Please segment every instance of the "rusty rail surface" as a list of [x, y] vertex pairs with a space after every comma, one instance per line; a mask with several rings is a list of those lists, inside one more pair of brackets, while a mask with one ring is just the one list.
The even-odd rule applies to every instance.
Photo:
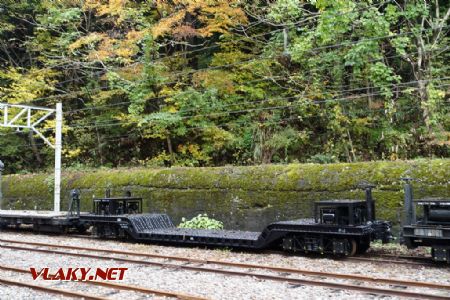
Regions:
[[314, 271], [303, 269], [299, 269], [280, 267], [265, 265], [260, 265], [244, 263], [240, 263], [217, 260], [194, 259], [186, 257], [153, 254], [129, 251], [104, 249], [63, 245], [58, 245], [34, 242], [26, 242], [0, 239], [0, 242], [38, 246], [56, 248], [75, 250], [99, 252], [135, 256], [181, 261], [190, 263], [211, 264], [233, 267], [257, 269], [266, 270], [284, 273], [292, 273], [304, 275], [320, 276], [321, 277], [325, 276], [333, 278], [355, 280], [361, 281], [382, 283], [396, 285], [400, 285], [439, 289], [445, 289], [450, 290], [450, 285], [440, 284], [435, 283], [383, 278], [379, 277], [374, 277], [352, 274], [345, 274], [329, 272]]
[[[171, 297], [186, 300], [206, 300], [206, 298], [200, 297], [195, 296], [182, 293], [167, 291], [152, 289], [147, 288], [133, 285], [128, 285], [108, 282], [100, 281], [87, 280], [85, 281], [75, 281], [75, 282], [106, 287], [114, 289], [123, 290], [128, 290], [141, 293], [154, 295], [158, 296]], [[27, 274], [31, 274], [29, 270], [18, 268], [16, 267], [0, 265], [0, 269], [2, 270], [20, 273]], [[106, 299], [99, 297], [95, 297], [91, 299]], [[88, 297], [86, 296], [80, 295], [83, 297]]]
[[77, 292], [54, 288], [52, 287], [46, 287], [27, 283], [3, 278], [0, 278], [0, 283], [7, 285], [11, 285], [29, 288], [31, 289], [40, 291], [59, 295], [73, 298], [77, 298], [89, 300], [107, 300], [108, 298]]
[[[332, 282], [293, 278], [279, 276], [227, 270], [166, 263], [108, 256], [68, 252], [46, 249], [41, 249], [4, 245], [0, 245], [2, 247], [17, 250], [56, 254], [106, 260], [112, 260], [136, 264], [178, 269], [191, 271], [217, 273], [225, 275], [240, 276], [249, 276], [265, 280], [284, 282], [292, 284], [302, 284], [369, 293], [384, 295], [411, 297], [422, 299], [450, 299], [450, 295], [443, 296], [432, 294], [426, 294], [415, 292], [400, 290], [395, 290], [386, 288], [372, 287]], [[421, 287], [433, 289], [443, 289], [450, 290], [450, 286], [433, 283], [401, 280], [361, 276], [362, 275], [343, 274], [296, 269], [258, 265], [219, 261], [191, 259], [183, 257], [179, 257], [138, 253], [127, 251], [123, 251], [100, 249], [88, 248], [73, 246], [52, 245], [41, 243], [31, 243], [7, 240], [0, 239], [0, 242], [7, 243], [21, 244], [53, 248], [60, 248], [87, 251], [108, 252], [108, 253], [132, 255], [161, 258], [167, 258], [181, 261], [210, 264], [216, 264], [234, 267], [262, 269], [272, 271], [325, 277], [381, 283], [414, 287]]]

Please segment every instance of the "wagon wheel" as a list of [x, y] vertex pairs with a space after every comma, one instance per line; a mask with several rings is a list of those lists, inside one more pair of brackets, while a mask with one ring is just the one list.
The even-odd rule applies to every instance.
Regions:
[[348, 241], [350, 248], [350, 254], [349, 252], [348, 256], [353, 256], [357, 253], [358, 247], [358, 246], [357, 242], [353, 239], [349, 239]]

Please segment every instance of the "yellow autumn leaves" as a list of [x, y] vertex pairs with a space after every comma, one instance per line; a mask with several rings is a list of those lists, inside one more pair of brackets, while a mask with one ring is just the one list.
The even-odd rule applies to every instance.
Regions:
[[204, 37], [209, 37], [215, 33], [227, 33], [229, 28], [241, 24], [247, 24], [248, 20], [245, 14], [241, 8], [237, 7], [238, 1], [236, 0], [227, 1], [217, 0], [175, 0], [170, 2], [163, 0], [155, 0], [158, 10], [162, 17], [152, 29], [152, 33], [154, 37], [166, 35], [171, 35], [180, 40], [182, 40], [187, 37], [197, 36]]

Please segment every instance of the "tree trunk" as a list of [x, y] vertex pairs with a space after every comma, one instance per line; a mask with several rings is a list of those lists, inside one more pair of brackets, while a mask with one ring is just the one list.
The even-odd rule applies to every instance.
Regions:
[[170, 136], [167, 136], [167, 143], [168, 149], [170, 156], [170, 160], [172, 166], [175, 162], [175, 160], [173, 150], [172, 144]]
[[418, 91], [421, 104], [422, 112], [422, 117], [427, 130], [427, 132], [431, 133], [430, 122], [430, 113], [428, 105], [428, 96], [427, 85], [427, 81], [420, 79], [418, 82]]
[[29, 138], [32, 150], [38, 164], [41, 165], [42, 163], [42, 158], [37, 147], [32, 131], [29, 131]]
[[96, 127], [96, 135], [97, 139], [98, 151], [100, 158], [100, 164], [103, 165], [104, 163], [104, 157], [102, 149], [101, 140], [99, 132], [97, 126]]
[[355, 150], [354, 149], [353, 144], [350, 133], [349, 129], [347, 129], [347, 134], [349, 142], [350, 150], [351, 155], [352, 153], [352, 161], [349, 162], [356, 162], [357, 159], [356, 158]]

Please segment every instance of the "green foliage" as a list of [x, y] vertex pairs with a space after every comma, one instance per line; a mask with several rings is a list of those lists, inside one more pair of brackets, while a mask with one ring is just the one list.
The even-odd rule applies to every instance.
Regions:
[[[448, 36], [449, 4], [441, 1], [351, 1], [347, 0], [207, 1], [130, 1], [16, 1], [6, 0], [0, 6], [0, 101], [54, 107], [56, 102], [63, 102], [65, 112], [64, 159], [65, 167], [132, 166], [220, 166], [230, 164], [242, 165], [297, 162], [353, 162], [386, 159], [392, 160], [422, 157], [448, 157], [450, 153], [450, 108], [447, 104], [449, 68]], [[1, 159], [7, 162], [7, 172], [25, 172], [52, 168], [52, 151], [45, 146], [37, 135], [1, 129], [0, 148]], [[52, 121], [42, 125], [50, 137]]]
[[297, 19], [302, 16], [302, 11], [301, 9], [302, 1], [298, 0], [277, 0], [274, 4], [270, 6], [270, 11], [267, 16], [272, 20], [278, 23], [283, 23], [287, 21], [287, 20], [292, 21]]
[[199, 215], [195, 217], [190, 220], [186, 220], [185, 218], [182, 218], [182, 222], [177, 226], [180, 228], [204, 229], [213, 229], [218, 230], [223, 229], [223, 224], [222, 222], [208, 217], [207, 214], [199, 214]]
[[313, 163], [325, 164], [329, 163], [333, 163], [337, 162], [337, 158], [334, 156], [329, 155], [325, 154], [317, 154], [308, 159], [308, 162]]
[[44, 181], [50, 194], [52, 194], [54, 191], [55, 178], [53, 174], [51, 175], [49, 175]]

